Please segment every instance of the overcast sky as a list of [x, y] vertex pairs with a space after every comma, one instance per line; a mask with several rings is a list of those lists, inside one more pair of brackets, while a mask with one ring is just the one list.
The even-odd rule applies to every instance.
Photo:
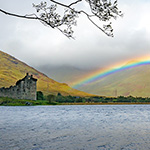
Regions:
[[[150, 55], [150, 0], [118, 0], [118, 4], [120, 9], [124, 14], [124, 18], [119, 18], [113, 22], [114, 34], [114, 38], [109, 37], [99, 30], [88, 21], [85, 16], [81, 16], [78, 20], [78, 24], [75, 28], [74, 27], [75, 31], [74, 35], [76, 39], [74, 40], [70, 40], [57, 30], [47, 27], [42, 24], [38, 21], [32, 20], [21, 19], [13, 17], [0, 13], [0, 50], [1, 50], [11, 55], [37, 69], [43, 66], [54, 66], [69, 65], [80, 68], [84, 69], [101, 67], [110, 65], [121, 61], [130, 60], [134, 59], [141, 56]], [[13, 13], [23, 14], [21, 15], [33, 13], [35, 11], [32, 7], [32, 3], [34, 2], [37, 4], [40, 0], [19, 0], [0, 0], [0, 8]]]

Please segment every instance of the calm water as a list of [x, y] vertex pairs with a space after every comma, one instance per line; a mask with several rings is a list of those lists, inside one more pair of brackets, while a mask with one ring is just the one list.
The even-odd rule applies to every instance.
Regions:
[[17, 107], [0, 107], [0, 150], [150, 150], [150, 105], [107, 105], [103, 106], [99, 105], [91, 106], [85, 105], [87, 106], [51, 106]]

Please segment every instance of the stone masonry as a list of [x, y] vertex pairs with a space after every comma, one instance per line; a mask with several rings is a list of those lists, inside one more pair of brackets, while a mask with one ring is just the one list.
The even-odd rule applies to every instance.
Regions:
[[37, 79], [33, 78], [32, 74], [31, 76], [27, 73], [25, 77], [22, 79], [17, 81], [15, 86], [10, 86], [9, 88], [5, 88], [5, 87], [0, 88], [0, 96], [3, 97], [8, 97], [18, 99], [23, 99], [36, 100], [36, 89], [37, 89], [36, 85]]

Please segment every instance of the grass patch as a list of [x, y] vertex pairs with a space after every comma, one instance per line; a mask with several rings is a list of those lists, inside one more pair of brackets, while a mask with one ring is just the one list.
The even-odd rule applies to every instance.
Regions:
[[0, 97], [0, 106], [29, 106], [44, 105], [56, 105], [59, 103], [55, 102], [49, 103], [49, 101], [45, 100], [28, 100], [20, 99], [16, 99], [5, 97]]

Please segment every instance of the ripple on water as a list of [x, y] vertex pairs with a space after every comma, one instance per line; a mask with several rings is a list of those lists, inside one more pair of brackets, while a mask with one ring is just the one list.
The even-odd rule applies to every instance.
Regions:
[[150, 144], [150, 105], [113, 105], [109, 106], [91, 105], [81, 106], [75, 105], [77, 106], [53, 106], [19, 107], [0, 107], [1, 116], [0, 117], [0, 150], [57, 150], [55, 149], [64, 150], [92, 150], [122, 150], [143, 150], [150, 150]]

